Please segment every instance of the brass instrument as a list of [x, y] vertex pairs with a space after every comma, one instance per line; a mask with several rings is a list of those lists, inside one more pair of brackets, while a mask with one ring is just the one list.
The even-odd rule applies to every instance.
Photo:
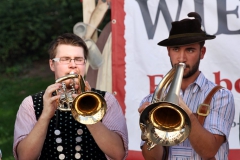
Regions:
[[[105, 99], [99, 94], [95, 92], [85, 90], [85, 83], [82, 76], [77, 74], [71, 73], [68, 75], [64, 76], [60, 78], [55, 81], [57, 83], [62, 83], [62, 88], [57, 90], [56, 92], [60, 95], [60, 99], [58, 101], [58, 109], [62, 111], [71, 111], [74, 118], [74, 119], [80, 123], [85, 124], [92, 124], [96, 123], [101, 120], [104, 116], [106, 112], [107, 105]], [[73, 98], [72, 94], [79, 94], [77, 97]], [[74, 81], [77, 77], [78, 81]], [[77, 90], [76, 86], [78, 86]]]
[[[143, 141], [146, 141], [149, 151], [155, 146], [159, 144], [163, 146], [172, 146], [180, 143], [184, 141], [188, 136], [190, 132], [191, 127], [191, 123], [189, 118], [187, 114], [179, 105], [179, 96], [185, 64], [181, 63], [173, 67], [163, 78], [156, 88], [150, 105], [144, 109], [140, 116], [140, 128], [142, 132], [141, 137]], [[164, 94], [169, 87], [166, 97]]]

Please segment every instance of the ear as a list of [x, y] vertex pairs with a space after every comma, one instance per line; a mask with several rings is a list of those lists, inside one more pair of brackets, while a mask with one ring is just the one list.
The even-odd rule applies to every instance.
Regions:
[[201, 49], [201, 54], [200, 52], [201, 56], [200, 54], [200, 59], [203, 59], [206, 52], [206, 47], [203, 46]]
[[50, 68], [54, 73], [55, 69], [55, 68], [53, 60], [49, 59], [49, 64]]

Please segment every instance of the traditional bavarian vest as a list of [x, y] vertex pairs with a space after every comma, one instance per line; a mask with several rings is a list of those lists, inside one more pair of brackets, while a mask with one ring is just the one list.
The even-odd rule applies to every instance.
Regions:
[[[77, 159], [82, 160], [106, 160], [105, 154], [101, 150], [96, 143], [91, 134], [85, 125], [78, 122], [73, 118], [72, 114], [68, 111], [64, 111], [56, 110], [55, 114], [51, 119], [49, 124], [47, 133], [41, 153], [40, 160], [60, 160], [64, 159], [69, 160]], [[43, 91], [32, 95], [32, 96], [36, 117], [37, 121], [42, 113], [43, 107], [43, 97], [44, 91]], [[102, 91], [93, 89], [91, 89], [100, 94], [104, 97], [105, 93], [106, 92]]]

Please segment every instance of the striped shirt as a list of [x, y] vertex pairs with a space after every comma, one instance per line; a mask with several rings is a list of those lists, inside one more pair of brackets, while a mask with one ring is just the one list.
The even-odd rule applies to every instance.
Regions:
[[[216, 155], [215, 156], [216, 160], [228, 160], [229, 144], [228, 139], [230, 131], [234, 118], [235, 112], [235, 108], [234, 99], [232, 94], [228, 89], [223, 88], [218, 91], [214, 95], [210, 104], [210, 111], [209, 115], [205, 118], [204, 128], [213, 134], [222, 135], [226, 137], [226, 141], [221, 145]], [[205, 77], [201, 72], [195, 82], [188, 86], [184, 93], [180, 90], [180, 95], [183, 100], [192, 111], [192, 112], [196, 114], [199, 104], [203, 103], [208, 93], [217, 85], [205, 78]], [[191, 145], [189, 140], [187, 138], [185, 141], [177, 145], [169, 147], [169, 160], [203, 160], [194, 150]], [[153, 94], [150, 94], [141, 101], [140, 107], [145, 101], [151, 102]], [[143, 142], [140, 144], [143, 145]]]
[[[127, 157], [128, 149], [128, 136], [126, 122], [125, 117], [119, 104], [115, 97], [111, 94], [107, 92], [106, 91], [105, 98], [107, 105], [107, 110], [105, 115], [102, 120], [102, 123], [110, 130], [120, 135], [123, 141], [125, 149], [125, 158]], [[33, 101], [31, 96], [29, 96], [25, 98], [21, 104], [17, 113], [16, 121], [15, 122], [14, 134], [13, 153], [16, 160], [17, 158], [16, 151], [16, 147], [20, 141], [26, 137], [31, 131], [36, 123], [37, 122], [33, 105]], [[106, 154], [107, 159], [111, 159], [107, 156]]]

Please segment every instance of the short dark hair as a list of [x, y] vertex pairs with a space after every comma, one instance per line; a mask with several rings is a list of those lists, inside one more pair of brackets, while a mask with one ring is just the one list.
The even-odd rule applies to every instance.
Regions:
[[60, 44], [64, 44], [69, 45], [82, 47], [84, 51], [84, 58], [87, 59], [88, 53], [88, 49], [86, 44], [83, 39], [76, 35], [72, 33], [65, 33], [59, 36], [51, 42], [48, 50], [49, 58], [51, 59], [55, 58], [56, 54], [56, 49]]

